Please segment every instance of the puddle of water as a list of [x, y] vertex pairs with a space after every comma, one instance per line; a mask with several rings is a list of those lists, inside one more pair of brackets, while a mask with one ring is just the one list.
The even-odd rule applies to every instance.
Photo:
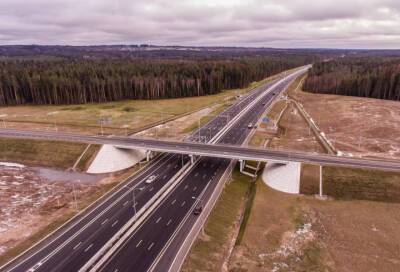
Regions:
[[34, 168], [37, 172], [39, 176], [51, 182], [56, 182], [63, 181], [72, 182], [91, 183], [95, 183], [99, 181], [106, 176], [104, 175], [92, 174], [82, 173], [70, 171], [57, 170], [55, 169], [38, 167], [34, 167]]

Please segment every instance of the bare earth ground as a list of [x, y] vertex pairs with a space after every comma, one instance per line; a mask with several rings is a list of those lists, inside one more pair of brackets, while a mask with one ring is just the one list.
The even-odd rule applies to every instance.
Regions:
[[53, 180], [48, 180], [40, 176], [38, 172], [38, 168], [26, 167], [0, 166], [0, 264], [16, 254], [33, 243], [41, 237], [78, 212], [116, 184], [116, 182], [121, 174], [115, 177], [106, 177], [97, 182], [80, 182], [77, 180], [69, 180], [61, 178], [57, 181]]
[[357, 155], [392, 158], [396, 159], [400, 158], [400, 103], [395, 101], [334, 95], [312, 94], [298, 90], [290, 93], [292, 97], [302, 103], [306, 110], [313, 118], [319, 127], [340, 151]]
[[400, 264], [400, 234], [397, 227], [400, 221], [400, 204], [393, 204], [364, 201], [320, 201], [309, 196], [295, 196], [275, 191], [269, 188], [262, 182], [257, 182], [256, 195], [242, 241], [235, 249], [229, 267], [230, 271], [397, 271]]

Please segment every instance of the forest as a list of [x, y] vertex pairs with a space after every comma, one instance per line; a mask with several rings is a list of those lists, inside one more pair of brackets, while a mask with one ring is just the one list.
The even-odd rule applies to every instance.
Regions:
[[308, 75], [304, 83], [304, 90], [315, 93], [333, 94], [375, 98], [393, 100], [400, 100], [400, 58], [396, 57], [344, 57], [322, 62], [315, 63]]
[[27, 104], [50, 105], [93, 103], [115, 101], [125, 99], [153, 99], [198, 96], [218, 93], [225, 89], [242, 88], [253, 82], [291, 68], [299, 66], [310, 62], [310, 57], [293, 55], [289, 56], [268, 56], [215, 59], [213, 60], [205, 59], [103, 59], [9, 59], [0, 61], [0, 105], [18, 105]]

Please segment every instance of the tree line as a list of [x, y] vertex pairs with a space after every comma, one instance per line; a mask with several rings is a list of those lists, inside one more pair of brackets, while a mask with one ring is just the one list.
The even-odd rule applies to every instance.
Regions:
[[152, 99], [185, 97], [215, 94], [225, 89], [242, 88], [253, 82], [294, 67], [305, 64], [308, 60], [304, 57], [294, 56], [290, 57], [268, 57], [209, 60], [112, 60], [108, 59], [98, 60], [9, 60], [0, 62], [0, 105], [43, 104], [49, 105], [95, 103], [114, 101], [125, 99]]
[[315, 63], [308, 75], [304, 83], [304, 89], [310, 92], [354, 96], [393, 100], [400, 100], [400, 58], [394, 57], [376, 57], [354, 58], [350, 57]]

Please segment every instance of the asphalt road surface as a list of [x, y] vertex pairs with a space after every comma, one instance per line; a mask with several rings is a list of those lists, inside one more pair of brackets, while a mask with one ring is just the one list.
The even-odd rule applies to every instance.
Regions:
[[[157, 266], [157, 261], [163, 254], [182, 227], [189, 217], [195, 217], [192, 212], [196, 204], [199, 200], [204, 201], [208, 201], [209, 194], [205, 195], [206, 190], [212, 192], [220, 180], [221, 177], [230, 163], [229, 159], [202, 157], [200, 162], [190, 172], [183, 180], [164, 200], [153, 212], [148, 218], [123, 244], [106, 262], [101, 271], [112, 271], [116, 272], [127, 271], [146, 271]], [[280, 84], [272, 91], [262, 98], [251, 110], [241, 117], [235, 125], [220, 139], [219, 144], [237, 145], [243, 143], [251, 131], [247, 127], [250, 122], [255, 123], [261, 116], [274, 99], [291, 81], [287, 80]], [[164, 264], [161, 271], [168, 271], [168, 267]], [[210, 144], [210, 149], [214, 146]], [[171, 254], [171, 258], [176, 251]]]
[[[163, 154], [156, 159], [138, 175], [130, 178], [111, 192], [104, 198], [33, 248], [3, 268], [2, 271], [26, 271], [30, 269], [37, 271], [77, 271], [112, 237], [132, 218], [136, 212], [159, 191], [181, 168], [189, 160], [187, 156], [172, 154]], [[256, 89], [223, 112], [218, 116], [201, 128], [199, 139], [197, 130], [189, 140], [194, 141], [208, 141], [213, 137], [226, 125], [227, 121], [232, 119], [265, 90], [275, 82], [272, 82]], [[219, 171], [222, 171], [227, 160], [215, 159], [214, 167], [217, 179]], [[225, 139], [232, 139], [231, 143], [242, 134], [235, 129], [230, 129]], [[145, 180], [152, 175], [157, 176], [157, 180], [150, 184], [146, 184]], [[198, 189], [190, 188], [194, 192], [201, 192], [204, 187], [200, 185]], [[58, 137], [73, 137], [64, 134], [58, 133]], [[42, 139], [48, 139], [52, 136], [43, 135]], [[202, 174], [207, 181], [211, 176]], [[192, 205], [189, 200], [186, 205]]]

